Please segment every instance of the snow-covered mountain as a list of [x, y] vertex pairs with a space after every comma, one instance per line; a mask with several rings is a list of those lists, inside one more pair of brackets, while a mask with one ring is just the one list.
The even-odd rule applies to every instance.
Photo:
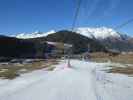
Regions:
[[102, 40], [103, 39], [111, 38], [124, 39], [128, 38], [128, 36], [124, 34], [121, 34], [114, 30], [115, 29], [105, 27], [95, 28], [89, 28], [85, 27], [87, 28], [84, 27], [82, 28], [80, 28], [74, 29], [74, 32], [76, 32], [89, 38], [93, 38]]
[[[114, 30], [110, 28], [105, 27], [93, 28], [85, 27], [81, 27], [83, 28], [75, 28], [74, 31], [75, 32], [87, 37], [90, 38], [101, 39], [99, 40], [104, 39], [111, 38], [124, 39], [128, 38], [128, 36], [124, 34], [121, 34]], [[57, 33], [53, 30], [52, 30], [48, 32], [45, 32], [47, 33], [37, 31], [33, 33], [28, 33], [30, 34], [25, 33], [17, 34], [16, 37], [19, 38], [25, 39], [30, 38], [44, 37], [49, 35], [50, 34]]]
[[50, 31], [45, 33], [38, 31], [37, 31], [33, 33], [27, 33], [29, 34], [25, 33], [17, 34], [15, 37], [23, 39], [33, 38], [42, 37], [46, 37], [47, 35], [55, 33], [55, 31], [53, 30]]
[[[88, 27], [81, 27], [79, 28], [75, 28], [73, 31], [80, 35], [85, 36], [92, 39], [92, 40], [96, 40], [100, 43], [107, 48], [112, 49], [118, 50], [121, 51], [133, 51], [133, 38], [125, 34], [122, 34], [111, 28], [105, 27], [92, 28]], [[49, 41], [53, 39], [54, 38], [52, 36], [47, 37], [45, 37], [51, 34], [53, 34], [55, 38], [58, 34], [56, 33], [63, 33], [59, 31], [57, 32], [53, 30], [48, 32], [44, 33], [46, 32], [41, 32], [37, 31], [33, 33], [31, 33], [25, 34], [27, 33], [18, 34], [15, 36], [12, 37], [22, 38], [20, 39], [36, 38], [40, 37], [44, 38], [44, 41], [46, 38], [50, 38], [50, 39], [49, 40]], [[70, 32], [71, 30], [69, 29], [64, 30]], [[71, 38], [69, 34], [68, 35], [68, 39], [69, 37]], [[40, 41], [42, 41], [41, 38]], [[51, 39], [50, 37], [52, 37]], [[75, 41], [77, 41], [76, 39]], [[84, 41], [83, 39], [82, 41]]]

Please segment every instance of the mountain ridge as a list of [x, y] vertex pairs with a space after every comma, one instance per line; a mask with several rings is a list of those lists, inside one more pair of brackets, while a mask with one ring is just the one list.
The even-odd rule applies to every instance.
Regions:
[[[80, 35], [87, 37], [87, 38], [95, 40], [99, 42], [107, 48], [109, 49], [113, 49], [124, 52], [128, 52], [133, 51], [133, 38], [125, 34], [120, 33], [111, 28], [104, 27], [94, 28], [83, 27], [79, 28], [76, 28], [72, 31]], [[26, 39], [38, 38], [38, 40], [42, 38], [46, 38], [48, 36], [52, 34], [55, 34], [59, 32], [58, 30], [57, 32], [53, 30], [45, 33], [41, 32], [38, 31], [27, 35], [23, 34], [22, 35], [20, 34], [16, 36], [17, 38]], [[70, 31], [72, 30], [68, 30], [66, 31]]]
[[[89, 38], [94, 39], [102, 40], [103, 39], [110, 38], [110, 37], [112, 38], [125, 39], [129, 38], [129, 36], [125, 34], [122, 34], [118, 32], [111, 28], [103, 27], [96, 28], [84, 27], [79, 27], [81, 28], [76, 28], [72, 31], [77, 33], [78, 33]], [[50, 34], [56, 33], [57, 31], [52, 30], [47, 32], [42, 32], [38, 31], [31, 33], [24, 33], [18, 34], [14, 37], [24, 39], [32, 38], [45, 37], [49, 35]], [[66, 30], [70, 31], [72, 30], [67, 29]]]

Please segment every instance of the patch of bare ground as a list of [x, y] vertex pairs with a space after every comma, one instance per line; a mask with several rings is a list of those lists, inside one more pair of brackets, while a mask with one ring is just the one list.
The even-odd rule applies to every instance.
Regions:
[[59, 61], [55, 59], [43, 60], [44, 59], [40, 59], [30, 62], [26, 63], [28, 62], [20, 63], [9, 63], [11, 62], [7, 63], [0, 63], [0, 78], [9, 79], [13, 79], [17, 77], [18, 76], [23, 73], [27, 73], [32, 71], [41, 69], [45, 68], [50, 71], [52, 71], [54, 68], [55, 67], [51, 65], [55, 65], [58, 64]]
[[[117, 73], [126, 75], [131, 76], [133, 76], [133, 54], [127, 54], [129, 53], [126, 54], [112, 55], [108, 53], [98, 52], [96, 53], [92, 53], [90, 54], [90, 58], [92, 61], [99, 62], [108, 62], [109, 61], [113, 63], [118, 63], [122, 65], [123, 66], [118, 65], [114, 66], [116, 65], [110, 66], [109, 65], [110, 69], [106, 70], [108, 73]], [[127, 65], [131, 64], [130, 65], [130, 66]]]
[[128, 64], [133, 64], [133, 54], [124, 54], [112, 55], [108, 53], [98, 52], [96, 53], [92, 53], [90, 54], [90, 58], [92, 61], [101, 62], [105, 62], [109, 61], [117, 63]]
[[129, 76], [133, 76], [133, 67], [113, 67], [106, 72], [111, 73], [115, 73], [124, 74]]

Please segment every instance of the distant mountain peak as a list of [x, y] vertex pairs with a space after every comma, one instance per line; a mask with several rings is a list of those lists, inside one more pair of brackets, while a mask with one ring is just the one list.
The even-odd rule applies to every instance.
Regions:
[[45, 33], [44, 32], [36, 31], [32, 33], [25, 33], [17, 34], [16, 37], [19, 38], [23, 39], [32, 38], [44, 37], [50, 34], [52, 34], [56, 32], [53, 30], [50, 31]]
[[91, 38], [102, 39], [113, 38], [117, 38], [121, 39], [125, 37], [126, 39], [127, 35], [123, 34], [125, 35], [119, 33], [113, 29], [111, 28], [103, 27], [95, 28], [81, 27], [82, 28], [78, 28], [74, 29], [74, 32], [76, 32], [87, 37]]

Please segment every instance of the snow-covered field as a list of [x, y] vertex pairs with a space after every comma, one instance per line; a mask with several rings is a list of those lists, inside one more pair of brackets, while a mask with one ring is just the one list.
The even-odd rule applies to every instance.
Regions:
[[68, 68], [66, 67], [66, 63], [67, 62], [63, 61], [58, 65], [56, 65], [56, 69], [54, 71], [50, 71], [42, 70], [36, 71], [26, 74], [23, 75], [13, 80], [0, 80], [0, 100], [133, 100], [133, 78], [125, 75], [115, 74], [110, 74], [103, 71], [101, 71], [108, 68], [108, 66], [112, 63], [102, 63], [88, 62], [76, 60], [72, 60], [71, 62], [72, 68]]

